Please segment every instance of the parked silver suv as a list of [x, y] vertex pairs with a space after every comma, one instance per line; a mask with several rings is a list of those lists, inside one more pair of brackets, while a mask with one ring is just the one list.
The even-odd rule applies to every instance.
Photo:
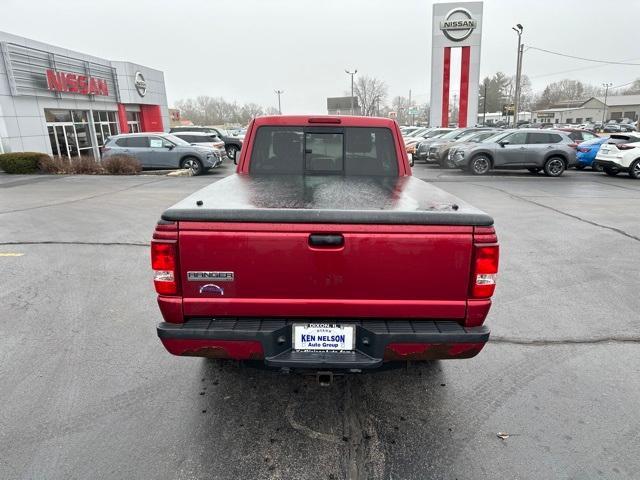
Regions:
[[506, 131], [488, 138], [478, 144], [462, 145], [455, 150], [451, 157], [451, 161], [457, 167], [477, 175], [484, 175], [492, 169], [526, 169], [535, 174], [542, 170], [546, 175], [554, 177], [561, 176], [565, 169], [577, 165], [576, 150], [577, 145], [565, 132], [546, 129], [519, 129]]
[[194, 146], [183, 140], [170, 134], [162, 133], [148, 133], [141, 133], [116, 135], [109, 138], [102, 150], [102, 159], [115, 155], [126, 155], [136, 158], [141, 164], [143, 168], [156, 169], [189, 168], [193, 175], [198, 175], [221, 164], [222, 158], [219, 153], [208, 147]]

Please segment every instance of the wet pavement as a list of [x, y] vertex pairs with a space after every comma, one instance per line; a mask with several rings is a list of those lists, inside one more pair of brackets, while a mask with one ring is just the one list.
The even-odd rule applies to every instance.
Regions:
[[640, 478], [640, 415], [640, 335], [638, 325], [640, 306], [640, 183], [622, 175], [615, 178], [586, 171], [569, 171], [561, 179], [519, 172], [505, 172], [481, 178], [417, 164], [413, 173], [494, 216], [502, 250], [499, 284], [488, 322], [492, 329], [492, 341], [476, 359], [437, 362], [402, 370], [339, 378], [329, 387], [319, 387], [312, 378], [250, 369], [222, 368], [205, 359], [170, 357], [156, 338], [155, 324], [160, 318], [150, 277], [148, 243], [155, 223], [164, 208], [231, 172], [230, 165], [203, 177], [0, 176], [0, 478], [83, 479], [87, 478], [195, 479], [214, 478], [303, 479]]

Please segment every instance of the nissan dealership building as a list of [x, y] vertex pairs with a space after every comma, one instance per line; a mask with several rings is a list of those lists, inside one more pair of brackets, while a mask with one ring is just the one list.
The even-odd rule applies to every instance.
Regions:
[[7, 152], [34, 151], [70, 157], [90, 154], [99, 159], [100, 149], [108, 136], [123, 133], [147, 131], [164, 131], [169, 125], [167, 101], [163, 72], [134, 63], [108, 60], [65, 49], [6, 33], [0, 31], [0, 153]]

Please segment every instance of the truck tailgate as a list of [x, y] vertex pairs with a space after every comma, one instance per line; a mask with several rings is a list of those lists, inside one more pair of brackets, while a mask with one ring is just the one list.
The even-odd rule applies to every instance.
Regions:
[[[242, 316], [275, 317], [311, 317], [464, 318], [470, 273], [473, 227], [461, 226], [283, 224], [207, 222], [180, 222], [179, 229], [180, 272], [183, 296], [183, 309], [185, 317]], [[219, 287], [200, 290], [207, 283]]]

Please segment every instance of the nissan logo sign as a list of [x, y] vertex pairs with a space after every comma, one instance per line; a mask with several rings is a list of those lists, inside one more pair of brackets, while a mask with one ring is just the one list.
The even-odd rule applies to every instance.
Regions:
[[450, 40], [458, 42], [462, 41], [469, 37], [476, 27], [476, 21], [472, 18], [471, 14], [467, 9], [461, 8], [456, 8], [448, 12], [444, 20], [440, 22], [440, 28], [445, 36]]
[[135, 73], [135, 79], [134, 84], [137, 91], [140, 96], [143, 97], [146, 95], [147, 88], [147, 84], [144, 77], [142, 73], [138, 71], [138, 72]]

